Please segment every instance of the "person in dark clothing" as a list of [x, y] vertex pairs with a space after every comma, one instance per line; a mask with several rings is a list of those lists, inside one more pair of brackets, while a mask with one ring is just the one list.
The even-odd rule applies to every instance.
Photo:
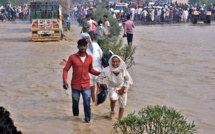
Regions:
[[174, 8], [173, 10], [173, 23], [174, 25], [177, 21], [177, 17], [175, 16], [177, 16], [176, 12], [177, 12]]
[[193, 10], [191, 6], [189, 9], [189, 17], [188, 18], [190, 22], [192, 21], [193, 15], [192, 16]]
[[164, 9], [162, 9], [161, 16], [161, 22], [164, 22]]
[[181, 19], [182, 11], [180, 9], [178, 12], [178, 22], [181, 23]]
[[88, 33], [90, 25], [88, 25], [87, 21], [91, 20], [90, 19], [90, 15], [86, 15], [85, 19], [83, 21], [82, 25], [82, 29], [80, 33], [82, 33], [83, 31], [83, 33], [87, 32]]

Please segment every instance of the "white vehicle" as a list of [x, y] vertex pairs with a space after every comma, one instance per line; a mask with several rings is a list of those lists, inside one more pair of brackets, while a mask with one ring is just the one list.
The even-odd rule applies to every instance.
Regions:
[[111, 6], [109, 5], [114, 5], [115, 1], [108, 1], [108, 5]]
[[151, 6], [155, 4], [155, 0], [149, 0], [149, 4], [148, 2], [149, 6]]
[[115, 13], [119, 13], [121, 9], [121, 12], [123, 12], [123, 8], [124, 9], [128, 8], [128, 3], [117, 3], [115, 6], [115, 11], [114, 9]]
[[154, 9], [162, 9], [164, 7], [158, 6], [153, 6]]

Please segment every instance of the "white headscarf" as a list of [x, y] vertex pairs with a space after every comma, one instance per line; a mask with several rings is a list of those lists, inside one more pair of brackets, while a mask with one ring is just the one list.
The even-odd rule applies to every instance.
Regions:
[[87, 33], [82, 33], [81, 35], [82, 39], [87, 36], [89, 37], [90, 41], [90, 50], [93, 54], [94, 47], [93, 49], [93, 45], [90, 35]]
[[[131, 77], [126, 68], [126, 65], [124, 61], [117, 55], [112, 55], [108, 62], [109, 64], [109, 66], [103, 69], [100, 75], [98, 76], [100, 77], [104, 77], [108, 76], [111, 72], [115, 72], [115, 73], [119, 72], [123, 70], [125, 71], [126, 70], [128, 76], [128, 80], [130, 85], [133, 85], [133, 81]], [[115, 56], [116, 57], [120, 60], [119, 66], [116, 68], [115, 69], [112, 65], [112, 60]]]
[[[109, 63], [109, 67], [108, 65], [110, 71], [117, 73], [118, 73], [122, 70], [127, 70], [126, 67], [126, 65], [124, 61], [117, 55], [112, 55], [108, 62]], [[120, 63], [118, 67], [116, 68], [115, 69], [112, 65], [112, 60], [115, 56], [116, 57], [120, 60]], [[133, 81], [129, 73], [127, 73], [129, 80], [129, 84], [132, 85], [133, 85]]]
[[[124, 61], [117, 55], [112, 55], [108, 62], [109, 63], [109, 67], [112, 72], [119, 73], [121, 69], [122, 70], [125, 70], [126, 69], [126, 65]], [[116, 68], [115, 69], [112, 65], [112, 60], [115, 56], [116, 57], [118, 58], [120, 62], [118, 67]]]

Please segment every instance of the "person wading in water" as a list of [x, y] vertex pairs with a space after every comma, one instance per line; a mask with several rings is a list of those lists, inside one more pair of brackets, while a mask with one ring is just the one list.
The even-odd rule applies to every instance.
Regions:
[[89, 123], [91, 118], [91, 112], [90, 103], [91, 97], [90, 80], [89, 73], [90, 73], [97, 76], [101, 73], [93, 69], [93, 61], [92, 56], [91, 56], [86, 53], [87, 47], [87, 43], [85, 39], [80, 39], [78, 42], [78, 46], [77, 46], [79, 50], [78, 52], [70, 56], [63, 70], [63, 87], [64, 89], [68, 89], [69, 85], [68, 86], [67, 80], [68, 72], [72, 65], [73, 70], [72, 77], [71, 85], [72, 93], [72, 102], [73, 115], [75, 116], [79, 116], [79, 102], [80, 94], [82, 94], [84, 107], [85, 119], [86, 122]]

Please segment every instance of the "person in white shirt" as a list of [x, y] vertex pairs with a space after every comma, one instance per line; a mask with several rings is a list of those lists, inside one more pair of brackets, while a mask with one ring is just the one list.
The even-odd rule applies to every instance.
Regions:
[[[113, 55], [109, 60], [109, 66], [103, 69], [101, 73], [98, 77], [97, 82], [98, 87], [100, 87], [100, 82], [101, 83], [103, 78], [107, 77], [109, 82], [109, 95], [111, 102], [111, 110], [110, 117], [111, 119], [115, 119], [114, 115], [114, 111], [115, 105], [118, 99], [120, 108], [119, 111], [119, 119], [122, 119], [125, 107], [127, 102], [127, 92], [130, 85], [133, 85], [133, 82], [131, 77], [126, 68], [126, 65], [124, 61], [117, 55]], [[98, 89], [102, 90], [100, 88]]]
[[142, 8], [139, 8], [138, 11], [138, 20], [141, 20], [141, 16]]
[[90, 26], [88, 32], [93, 42], [94, 36], [94, 32], [92, 28], [94, 24], [95, 26], [97, 23], [93, 20], [91, 19], [87, 21], [87, 25], [89, 25]]
[[153, 23], [154, 20], [154, 9], [152, 7], [151, 14], [151, 19]]
[[117, 18], [114, 10], [111, 10], [111, 14], [114, 19], [118, 19]]
[[160, 8], [159, 10], [158, 8], [157, 14], [158, 18], [158, 22], [160, 22], [161, 12]]
[[[83, 40], [83, 38], [89, 43], [89, 47], [87, 47], [87, 54], [91, 55], [93, 59], [93, 68], [97, 71], [101, 72], [102, 68], [101, 60], [103, 55], [103, 53], [101, 49], [97, 43], [96, 42], [92, 42], [92, 41], [89, 34], [87, 33], [82, 33], [81, 36]], [[97, 76], [90, 74], [89, 73], [90, 77], [90, 81], [91, 95], [93, 103], [96, 104], [96, 82]]]
[[146, 22], [148, 13], [145, 8], [143, 11], [143, 18], [145, 24]]
[[183, 12], [183, 20], [185, 24], [187, 22], [188, 14], [188, 12], [186, 8]]
[[132, 15], [131, 18], [132, 22], [134, 19], [135, 13], [135, 9], [133, 8], [130, 9]]
[[136, 8], [135, 11], [135, 15], [134, 20], [137, 20], [138, 14], [138, 8]]
[[85, 15], [88, 14], [87, 9], [86, 8], [82, 9], [84, 10]]
[[104, 28], [105, 27], [107, 35], [110, 35], [110, 24], [108, 20], [108, 16], [106, 15], [102, 16], [104, 17], [105, 24]]

